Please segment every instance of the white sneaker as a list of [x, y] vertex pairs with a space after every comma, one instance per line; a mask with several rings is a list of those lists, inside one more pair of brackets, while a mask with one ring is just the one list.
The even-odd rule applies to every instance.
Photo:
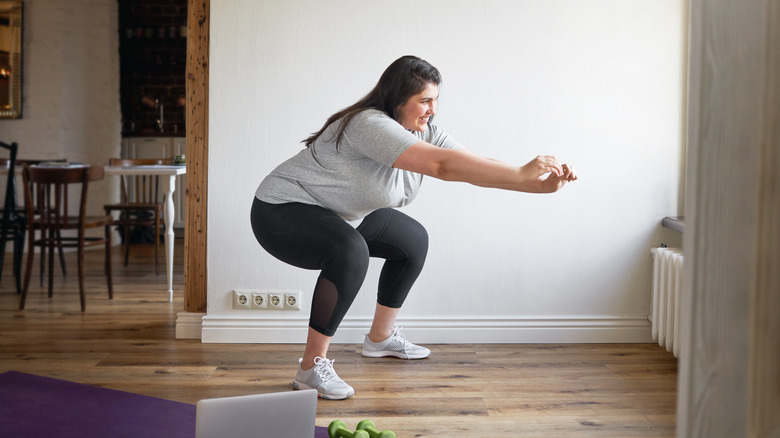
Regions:
[[394, 327], [392, 335], [384, 341], [376, 343], [372, 342], [366, 334], [362, 351], [362, 356], [367, 357], [382, 357], [391, 356], [403, 359], [422, 359], [426, 358], [431, 354], [430, 350], [424, 347], [414, 344], [407, 340], [398, 327]]
[[[293, 388], [297, 390], [302, 389], [317, 389], [319, 397], [326, 399], [339, 400], [348, 398], [354, 394], [354, 389], [343, 381], [336, 373], [333, 367], [334, 360], [330, 360], [317, 356], [314, 360], [315, 366], [311, 369], [305, 371], [299, 366], [295, 379], [292, 383]], [[298, 362], [302, 364], [302, 357]]]

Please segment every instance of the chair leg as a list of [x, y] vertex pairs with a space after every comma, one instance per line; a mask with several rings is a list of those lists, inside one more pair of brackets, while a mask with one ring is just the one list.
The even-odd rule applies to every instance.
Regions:
[[104, 263], [104, 274], [105, 276], [108, 267], [106, 263]]
[[84, 275], [85, 270], [84, 267], [84, 244], [83, 237], [82, 235], [79, 236], [78, 251], [78, 267], [77, 265], [78, 273], [79, 289], [80, 297], [81, 311], [84, 312], [85, 310], [85, 298]]
[[29, 233], [28, 240], [28, 250], [24, 284], [22, 290], [22, 294], [21, 294], [19, 310], [23, 310], [24, 308], [27, 295], [29, 288], [29, 284], [31, 279], [32, 267], [34, 260], [34, 249], [35, 245], [34, 240], [34, 229], [32, 228], [27, 232]]
[[124, 266], [128, 266], [129, 255], [130, 241], [130, 229], [129, 224], [128, 226], [126, 221], [126, 225], [124, 227]]
[[[66, 270], [66, 268], [64, 256], [64, 251], [62, 247], [58, 245], [58, 250], [61, 269], [62, 271], [62, 275], [65, 276], [67, 275]], [[61, 234], [59, 230], [57, 232], [57, 241], [60, 242], [61, 240]]]
[[112, 238], [109, 224], [105, 227], [106, 237], [106, 246], [105, 265], [107, 281], [108, 285], [109, 299], [113, 299], [112, 273], [111, 264], [111, 250]]
[[22, 293], [22, 275], [21, 271], [23, 252], [26, 233], [26, 227], [21, 227], [17, 232], [14, 243], [13, 258], [13, 272], [15, 279], [17, 291], [17, 295]]
[[[45, 266], [45, 261], [46, 257], [47, 247], [44, 243], [47, 239], [45, 231], [41, 231], [41, 240], [42, 242], [40, 248], [40, 286], [43, 287], [44, 285], [44, 276], [46, 271]], [[51, 231], [49, 234], [51, 235]]]
[[48, 274], [48, 294], [49, 298], [53, 298], [53, 270], [54, 256], [55, 248], [53, 245], [48, 248], [48, 269], [49, 267]]

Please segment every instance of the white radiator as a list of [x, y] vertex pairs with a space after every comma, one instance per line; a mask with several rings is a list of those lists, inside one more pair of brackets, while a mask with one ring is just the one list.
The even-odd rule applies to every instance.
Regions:
[[678, 358], [680, 346], [680, 311], [683, 267], [683, 254], [680, 249], [660, 247], [651, 249], [653, 258], [652, 301], [652, 312], [650, 316], [652, 338]]

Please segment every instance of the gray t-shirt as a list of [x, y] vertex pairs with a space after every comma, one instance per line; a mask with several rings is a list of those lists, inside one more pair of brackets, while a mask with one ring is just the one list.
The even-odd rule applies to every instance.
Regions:
[[257, 188], [256, 197], [262, 201], [274, 204], [294, 202], [316, 205], [326, 208], [348, 221], [360, 219], [380, 208], [405, 206], [414, 199], [422, 180], [421, 174], [393, 168], [392, 164], [410, 146], [422, 140], [437, 146], [452, 149], [462, 149], [461, 144], [431, 124], [425, 132], [409, 131], [382, 111], [370, 109], [359, 113], [349, 122], [337, 152], [335, 138], [340, 121], [332, 123], [312, 145], [281, 164], [268, 175]]

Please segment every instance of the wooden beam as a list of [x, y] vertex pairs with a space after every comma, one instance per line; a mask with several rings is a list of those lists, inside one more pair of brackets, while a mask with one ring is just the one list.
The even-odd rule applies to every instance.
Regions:
[[780, 0], [743, 0], [738, 5], [728, 0], [691, 0], [688, 120], [688, 157], [684, 237], [685, 259], [682, 303], [677, 438], [780, 437], [780, 354], [777, 347], [780, 328], [777, 317], [780, 255], [780, 170], [780, 132], [778, 128], [780, 101], [780, 56], [777, 51], [780, 37]]
[[187, 136], [186, 140], [187, 172], [185, 196], [187, 203], [185, 234], [184, 287], [184, 311], [205, 313], [207, 308], [207, 229], [208, 207], [207, 197], [208, 167], [208, 102], [209, 68], [209, 20], [210, 0], [188, 0], [188, 18], [186, 82], [186, 128]]
[[780, 1], [775, 0], [769, 3], [765, 17], [768, 24], [767, 47], [767, 57], [764, 76], [766, 97], [759, 171], [757, 177], [759, 181], [757, 237], [755, 241], [757, 246], [757, 261], [752, 297], [750, 320], [752, 324], [749, 377], [749, 437], [780, 437], [780, 358], [778, 343], [780, 336], [780, 321], [777, 317], [777, 311], [780, 307], [780, 228], [780, 159]]

